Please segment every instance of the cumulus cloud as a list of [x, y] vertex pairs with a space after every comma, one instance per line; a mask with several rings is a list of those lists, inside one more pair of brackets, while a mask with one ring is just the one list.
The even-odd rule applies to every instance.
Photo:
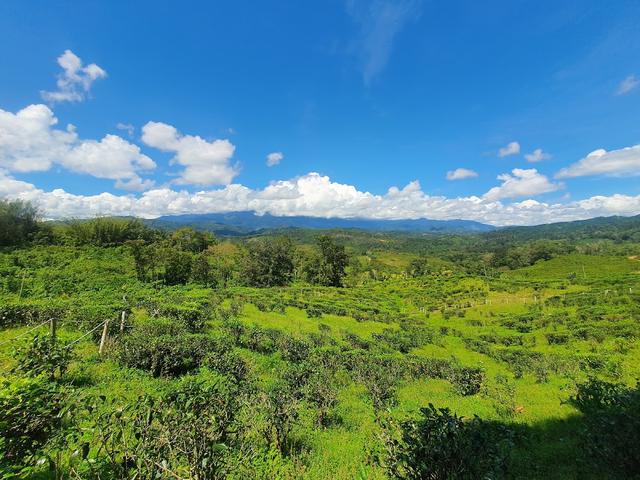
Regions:
[[119, 189], [132, 191], [139, 192], [143, 191], [148, 190], [155, 186], [155, 181], [148, 179], [143, 179], [139, 177], [134, 177], [127, 180], [118, 179], [115, 184], [115, 187]]
[[616, 95], [624, 95], [631, 92], [640, 84], [640, 80], [634, 75], [630, 75], [624, 79], [619, 85], [616, 91]]
[[41, 95], [44, 100], [51, 103], [66, 102], [79, 102], [84, 100], [88, 94], [94, 81], [98, 79], [106, 77], [106, 71], [94, 63], [84, 66], [81, 59], [70, 50], [66, 50], [56, 61], [63, 70], [58, 76], [57, 85], [58, 89], [55, 91], [42, 91]]
[[62, 130], [53, 128], [58, 122], [53, 113], [46, 105], [39, 104], [29, 106], [15, 113], [10, 112], [0, 109], [0, 166], [12, 171], [21, 172], [45, 171], [51, 168], [54, 159], [63, 159], [68, 152], [70, 146], [75, 141], [76, 135], [72, 128]]
[[176, 183], [208, 186], [213, 185], [228, 185], [238, 173], [238, 165], [230, 165], [236, 147], [227, 140], [215, 140], [210, 143], [198, 136], [184, 135], [177, 131], [176, 127], [160, 122], [149, 122], [143, 126], [142, 141], [147, 145], [163, 151], [176, 153], [171, 162], [185, 167], [181, 172]]
[[75, 173], [87, 174], [100, 178], [115, 180], [121, 185], [132, 184], [151, 186], [139, 178], [138, 172], [155, 168], [155, 163], [147, 156], [141, 153], [140, 148], [115, 135], [107, 135], [99, 141], [80, 139], [73, 126], [69, 125], [63, 130], [56, 127], [58, 120], [46, 105], [38, 104], [29, 106], [14, 114], [0, 109], [0, 167], [15, 172], [48, 171], [55, 163]]
[[419, 17], [421, 0], [347, 0], [347, 11], [358, 25], [358, 34], [353, 46], [354, 50], [360, 58], [364, 84], [369, 85], [373, 78], [384, 70], [388, 62], [392, 52], [395, 39], [409, 21]]
[[589, 153], [586, 157], [571, 165], [562, 169], [556, 174], [556, 178], [565, 178], [586, 176], [601, 175], [619, 176], [622, 175], [636, 175], [640, 174], [640, 145], [631, 146], [609, 152], [604, 149], [599, 149]]
[[507, 145], [506, 146], [499, 149], [498, 156], [502, 158], [513, 155], [516, 155], [520, 153], [520, 144], [516, 141], [512, 141], [514, 142], [511, 142]]
[[167, 188], [151, 189], [139, 195], [115, 195], [108, 193], [87, 196], [71, 194], [61, 189], [44, 191], [29, 183], [15, 179], [6, 171], [0, 170], [0, 196], [35, 201], [49, 218], [88, 217], [99, 215], [132, 215], [148, 218], [171, 214], [243, 211], [253, 211], [283, 216], [302, 215], [326, 217], [386, 219], [412, 219], [421, 218], [444, 219], [468, 219], [496, 225], [526, 225], [613, 215], [632, 215], [640, 213], [640, 196], [615, 195], [594, 197], [566, 203], [546, 203], [531, 199], [509, 204], [485, 195], [454, 198], [427, 195], [416, 180], [402, 188], [392, 187], [382, 196], [359, 190], [354, 186], [331, 181], [329, 177], [314, 173], [291, 179], [275, 182], [260, 190], [253, 190], [241, 185], [233, 184], [217, 189], [192, 192]]
[[551, 159], [552, 157], [551, 155], [543, 151], [542, 149], [538, 148], [539, 149], [535, 149], [532, 153], [523, 155], [528, 162], [534, 163], [542, 161]]
[[268, 154], [266, 158], [266, 162], [267, 166], [271, 167], [277, 165], [283, 160], [284, 156], [282, 152], [273, 152]]
[[562, 188], [562, 184], [552, 183], [546, 176], [541, 174], [535, 169], [513, 169], [511, 174], [505, 173], [496, 177], [503, 182], [500, 186], [492, 187], [484, 196], [485, 199], [491, 201], [509, 198], [514, 198], [532, 196], [555, 191]]
[[478, 177], [478, 173], [472, 170], [464, 168], [458, 168], [447, 172], [446, 177], [447, 180], [461, 180], [476, 177]]

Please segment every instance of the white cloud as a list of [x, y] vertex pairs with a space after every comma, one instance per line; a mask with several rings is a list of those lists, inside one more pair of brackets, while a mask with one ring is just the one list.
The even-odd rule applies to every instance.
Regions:
[[54, 91], [42, 91], [41, 95], [44, 100], [51, 103], [63, 102], [67, 101], [72, 102], [76, 102], [83, 101], [88, 94], [94, 81], [98, 79], [106, 77], [106, 71], [94, 63], [84, 66], [80, 58], [71, 51], [67, 49], [56, 61], [63, 70], [58, 76], [57, 84], [58, 90]]
[[535, 149], [532, 153], [524, 155], [525, 159], [529, 162], [533, 163], [551, 159], [552, 157], [553, 156], [543, 151], [542, 149], [538, 148], [539, 149]]
[[191, 192], [166, 188], [153, 189], [138, 195], [115, 195], [108, 193], [87, 196], [71, 194], [60, 189], [46, 192], [30, 184], [11, 177], [8, 172], [0, 170], [0, 195], [35, 201], [49, 218], [88, 217], [99, 215], [132, 215], [148, 218], [171, 214], [243, 211], [249, 210], [276, 215], [305, 215], [321, 217], [388, 219], [430, 218], [435, 219], [468, 219], [496, 225], [523, 225], [573, 220], [612, 215], [634, 215], [640, 213], [640, 196], [615, 195], [609, 196], [596, 196], [582, 200], [565, 203], [547, 203], [529, 199], [512, 203], [504, 203], [487, 195], [453, 198], [425, 195], [417, 181], [410, 183], [403, 188], [391, 187], [383, 196], [361, 191], [353, 186], [332, 182], [328, 177], [313, 173], [292, 179], [275, 182], [261, 190], [252, 190], [242, 185], [232, 184], [219, 189]]
[[58, 122], [53, 113], [47, 106], [40, 104], [28, 106], [15, 114], [0, 109], [0, 166], [12, 171], [21, 172], [44, 171], [48, 170], [56, 159], [59, 160], [65, 157], [76, 138], [75, 134], [71, 128], [67, 131], [53, 128]]
[[604, 175], [617, 176], [625, 174], [630, 175], [636, 175], [640, 174], [640, 145], [633, 146], [607, 152], [605, 149], [599, 149], [589, 153], [586, 157], [571, 165], [560, 170], [555, 176], [557, 178], [565, 178], [598, 175]]
[[507, 156], [516, 155], [520, 153], [520, 144], [517, 142], [515, 140], [504, 147], [500, 148], [498, 153], [499, 157], [503, 158]]
[[175, 127], [161, 122], [148, 122], [143, 128], [142, 140], [145, 144], [163, 151], [176, 153], [171, 163], [176, 163], [184, 167], [176, 183], [182, 184], [205, 185], [228, 185], [238, 173], [238, 167], [230, 163], [236, 147], [227, 140], [215, 140], [210, 143], [198, 136], [180, 134]]
[[135, 127], [131, 124], [127, 124], [120, 122], [115, 125], [118, 130], [122, 130], [127, 132], [129, 137], [133, 137], [135, 132]]
[[115, 184], [115, 187], [120, 189], [139, 192], [143, 191], [148, 190], [155, 186], [155, 182], [150, 179], [143, 179], [137, 176], [128, 180], [124, 180], [118, 179]]
[[271, 167], [277, 165], [283, 160], [284, 156], [282, 152], [273, 152], [268, 154], [266, 158], [266, 162], [267, 166]]
[[107, 135], [99, 141], [80, 139], [73, 126], [69, 124], [65, 130], [55, 128], [58, 122], [52, 111], [45, 105], [40, 104], [28, 106], [14, 114], [0, 109], [0, 167], [15, 172], [48, 171], [55, 163], [75, 173], [87, 174], [95, 177], [119, 181], [118, 184], [144, 185], [151, 186], [139, 179], [138, 172], [155, 168], [155, 163], [147, 156], [141, 153], [140, 148], [115, 135]]
[[514, 198], [532, 196], [555, 191], [563, 187], [562, 184], [557, 184], [550, 182], [546, 176], [541, 174], [535, 169], [513, 169], [511, 174], [505, 173], [496, 177], [503, 182], [500, 186], [494, 187], [487, 192], [483, 198], [490, 201], [498, 200], [508, 198]]
[[624, 79], [619, 85], [616, 91], [616, 95], [624, 95], [631, 92], [640, 84], [640, 80], [634, 75], [630, 75]]
[[135, 172], [142, 170], [152, 170], [156, 164], [148, 157], [140, 153], [140, 148], [117, 136], [108, 134], [101, 141], [89, 140], [83, 140], [74, 145], [61, 162], [63, 166], [77, 173], [85, 173], [100, 178], [117, 180], [122, 179], [130, 179], [136, 177]]
[[446, 175], [447, 180], [459, 180], [471, 178], [478, 177], [478, 173], [472, 170], [464, 168], [458, 168], [452, 171], [448, 171]]
[[347, 11], [358, 25], [359, 29], [357, 37], [353, 47], [360, 59], [364, 83], [368, 85], [376, 76], [382, 72], [388, 62], [392, 52], [395, 38], [409, 21], [419, 16], [421, 2], [417, 0], [347, 0]]

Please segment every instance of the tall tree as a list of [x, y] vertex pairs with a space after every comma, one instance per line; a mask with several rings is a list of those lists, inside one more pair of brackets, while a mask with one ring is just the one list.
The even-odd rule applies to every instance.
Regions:
[[243, 276], [247, 284], [258, 287], [282, 286], [287, 284], [291, 281], [294, 271], [294, 267], [293, 256], [294, 248], [290, 239], [286, 237], [280, 237], [273, 239], [261, 239], [249, 243], [243, 270]]
[[345, 271], [349, 258], [343, 245], [339, 245], [329, 236], [324, 235], [317, 238], [318, 253], [309, 260], [305, 268], [307, 280], [311, 283], [327, 286], [339, 287], [343, 285], [343, 279], [345, 275]]
[[39, 221], [39, 213], [36, 207], [29, 202], [20, 200], [8, 201], [10, 200], [0, 199], [0, 246], [20, 245], [30, 240], [35, 233], [39, 230], [38, 219]]
[[215, 236], [209, 232], [204, 232], [195, 230], [189, 227], [182, 227], [173, 232], [170, 238], [172, 244], [181, 250], [197, 253], [206, 250], [210, 245], [214, 245], [216, 242]]

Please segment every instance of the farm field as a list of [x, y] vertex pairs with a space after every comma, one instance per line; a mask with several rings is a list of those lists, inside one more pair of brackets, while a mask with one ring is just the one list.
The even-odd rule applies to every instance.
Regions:
[[[0, 463], [4, 478], [288, 478], [327, 479], [448, 478], [619, 478], [637, 471], [637, 455], [631, 442], [638, 439], [637, 380], [640, 376], [640, 266], [637, 243], [610, 244], [606, 252], [586, 254], [576, 245], [568, 245], [529, 265], [512, 268], [491, 264], [491, 250], [461, 258], [435, 251], [428, 236], [411, 242], [425, 245], [426, 254], [399, 241], [380, 249], [340, 232], [310, 235], [311, 243], [270, 235], [229, 241], [187, 230], [165, 233], [135, 233], [134, 239], [110, 232], [108, 241], [94, 234], [111, 220], [60, 228], [48, 244], [6, 248], [0, 255]], [[344, 266], [337, 282], [322, 270], [337, 258]], [[615, 440], [600, 422], [623, 431]], [[534, 248], [522, 241], [511, 248]], [[110, 221], [123, 228], [128, 221]]]

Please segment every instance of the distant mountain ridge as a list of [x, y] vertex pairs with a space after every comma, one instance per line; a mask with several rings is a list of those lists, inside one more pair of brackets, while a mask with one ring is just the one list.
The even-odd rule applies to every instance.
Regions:
[[497, 237], [507, 237], [511, 236], [520, 240], [555, 239], [569, 238], [573, 239], [580, 238], [585, 238], [619, 240], [628, 240], [632, 238], [640, 238], [640, 215], [633, 216], [619, 216], [597, 217], [591, 219], [560, 222], [530, 226], [513, 226], [501, 228], [488, 234]]
[[299, 228], [304, 229], [358, 229], [371, 231], [433, 233], [478, 233], [494, 231], [496, 227], [478, 222], [467, 220], [434, 220], [428, 219], [388, 220], [328, 218], [305, 216], [274, 216], [269, 214], [259, 215], [251, 211], [201, 214], [189, 214], [170, 216], [163, 216], [147, 222], [158, 228], [177, 228], [183, 226], [187, 226], [203, 230], [207, 230], [224, 235], [239, 235], [271, 229]]

